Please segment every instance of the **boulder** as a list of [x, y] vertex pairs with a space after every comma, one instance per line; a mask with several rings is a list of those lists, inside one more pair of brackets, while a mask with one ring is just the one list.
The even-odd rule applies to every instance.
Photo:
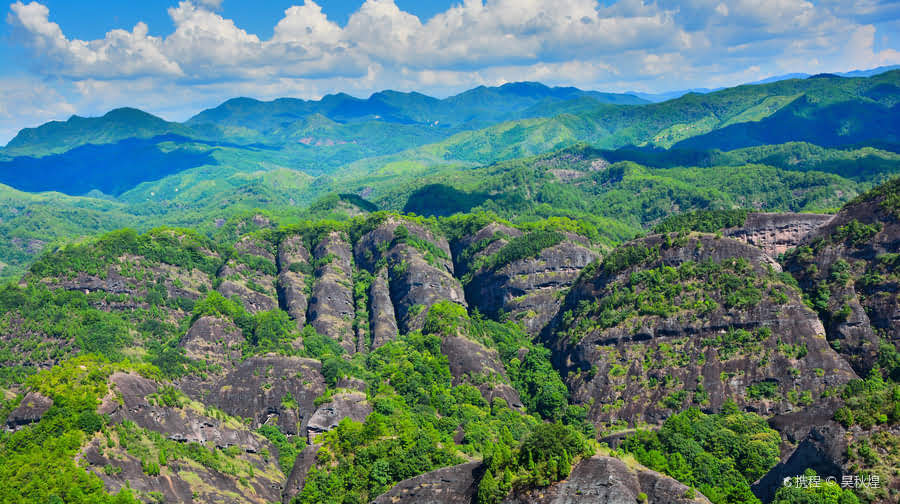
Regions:
[[307, 428], [309, 443], [313, 444], [316, 436], [322, 432], [326, 432], [336, 427], [345, 417], [363, 423], [373, 409], [366, 399], [366, 394], [361, 392], [342, 392], [334, 395], [331, 401], [323, 404], [317, 409], [310, 419]]
[[53, 400], [35, 391], [31, 391], [26, 394], [18, 405], [9, 415], [6, 420], [7, 427], [11, 429], [16, 429], [23, 426], [40, 421], [43, 416], [53, 405]]
[[505, 368], [500, 360], [498, 352], [462, 336], [444, 336], [441, 342], [441, 351], [448, 359], [454, 386], [464, 383], [474, 384], [490, 404], [494, 398], [503, 398], [511, 408], [520, 410], [525, 409], [518, 393], [510, 384]]

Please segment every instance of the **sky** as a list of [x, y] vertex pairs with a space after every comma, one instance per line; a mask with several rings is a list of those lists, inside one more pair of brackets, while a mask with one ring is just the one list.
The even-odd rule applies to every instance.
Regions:
[[286, 96], [311, 99], [339, 91], [362, 97], [383, 89], [423, 92], [440, 98], [477, 86], [527, 80], [604, 91], [662, 92], [688, 88], [729, 86], [793, 72], [837, 72], [900, 64], [900, 0], [317, 0], [148, 0], [139, 2], [115, 0], [21, 0], [8, 4], [5, 21], [0, 23], [0, 146], [22, 129], [76, 115], [93, 116], [121, 106], [137, 107], [170, 120], [182, 120], [236, 95], [268, 100]]

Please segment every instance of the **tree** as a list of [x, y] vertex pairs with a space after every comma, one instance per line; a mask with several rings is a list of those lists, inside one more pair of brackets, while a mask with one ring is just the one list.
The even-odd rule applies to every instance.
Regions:
[[490, 470], [487, 470], [479, 483], [477, 495], [477, 502], [480, 504], [496, 504], [499, 500], [499, 491], [497, 483], [493, 475]]

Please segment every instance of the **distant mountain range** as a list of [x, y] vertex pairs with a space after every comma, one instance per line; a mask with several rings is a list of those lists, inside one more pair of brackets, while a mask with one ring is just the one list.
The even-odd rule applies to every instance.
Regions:
[[[539, 83], [521, 82], [494, 87], [481, 86], [445, 99], [438, 99], [414, 92], [381, 91], [364, 100], [342, 93], [326, 96], [319, 100], [284, 98], [266, 102], [244, 97], [231, 99], [214, 108], [203, 111], [183, 123], [173, 123], [133, 108], [116, 109], [100, 117], [88, 118], [73, 116], [65, 122], [53, 121], [36, 128], [26, 128], [18, 133], [1, 152], [6, 156], [41, 156], [65, 151], [83, 144], [108, 144], [127, 138], [148, 138], [169, 133], [206, 140], [225, 140], [243, 144], [258, 142], [274, 145], [297, 143], [308, 145], [322, 139], [303, 136], [326, 129], [337, 136], [353, 136], [352, 130], [363, 128], [361, 124], [378, 123], [425, 127], [446, 132], [455, 132], [461, 129], [474, 129], [499, 122], [563, 111], [583, 100], [593, 104], [613, 104], [636, 105], [648, 102], [632, 95], [585, 91], [571, 87], [549, 87]], [[332, 139], [339, 143], [345, 138]]]
[[[658, 93], [645, 93], [633, 91], [628, 91], [626, 94], [632, 95], [651, 102], [655, 103], [677, 98], [689, 93], [696, 93], [703, 94], [725, 89], [724, 88], [695, 88]], [[839, 72], [830, 75], [842, 77], [869, 77], [900, 68], [900, 65], [889, 65], [866, 70], [858, 70], [847, 72]], [[801, 73], [791, 73], [770, 77], [749, 83], [750, 84], [766, 84], [791, 79], [805, 79], [813, 76], [813, 74]]]

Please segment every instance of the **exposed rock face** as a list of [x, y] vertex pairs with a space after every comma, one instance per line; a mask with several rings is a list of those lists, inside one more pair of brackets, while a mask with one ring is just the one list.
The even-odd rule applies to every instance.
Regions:
[[[504, 503], [513, 504], [537, 503], [544, 504], [629, 504], [640, 502], [637, 495], [644, 493], [649, 504], [665, 504], [709, 503], [701, 494], [691, 499], [685, 496], [689, 488], [673, 479], [645, 468], [630, 469], [623, 461], [611, 457], [595, 456], [578, 462], [569, 477], [546, 488], [527, 490], [508, 496]], [[389, 491], [374, 500], [374, 504], [474, 504], [478, 483], [484, 471], [480, 462], [470, 462], [437, 470], [400, 482]]]
[[469, 267], [473, 259], [489, 256], [497, 252], [509, 243], [509, 239], [521, 237], [525, 234], [519, 229], [499, 223], [492, 222], [471, 235], [465, 236], [452, 244], [454, 258], [457, 262], [457, 272], [461, 275], [471, 272]]
[[439, 301], [448, 300], [466, 306], [465, 296], [461, 285], [455, 277], [448, 243], [443, 237], [437, 236], [418, 224], [390, 217], [360, 239], [355, 248], [357, 263], [372, 273], [381, 260], [385, 260], [388, 270], [390, 296], [394, 307], [399, 328], [404, 333], [422, 328], [428, 308]]
[[196, 320], [181, 341], [181, 346], [185, 349], [186, 355], [190, 358], [204, 361], [212, 365], [222, 365], [224, 370], [230, 368], [241, 359], [242, 347], [245, 339], [240, 329], [235, 326], [232, 322], [211, 316], [203, 316]]
[[129, 419], [139, 426], [165, 435], [170, 439], [181, 442], [211, 443], [220, 448], [237, 446], [247, 452], [258, 453], [263, 447], [270, 448], [268, 442], [260, 436], [253, 434], [241, 425], [230, 426], [191, 407], [177, 408], [153, 405], [147, 401], [146, 396], [157, 392], [159, 386], [154, 382], [134, 374], [114, 373], [110, 378], [110, 382], [121, 395], [122, 405], [114, 397], [108, 396], [97, 412], [109, 415], [113, 424]]
[[[273, 309], [277, 306], [275, 299], [270, 295], [264, 294], [250, 289], [240, 283], [230, 280], [224, 280], [217, 289], [224, 297], [229, 298], [236, 297], [240, 299], [247, 310], [252, 314]], [[230, 276], [235, 271], [243, 272], [248, 271], [242, 267], [233, 268], [227, 266], [222, 271], [222, 277]]]
[[510, 504], [589, 504], [631, 504], [639, 501], [638, 494], [645, 493], [648, 503], [669, 504], [708, 503], [707, 499], [701, 495], [692, 498], [687, 497], [688, 487], [669, 477], [647, 469], [631, 469], [619, 459], [601, 456], [595, 456], [584, 460], [577, 464], [568, 478], [545, 489], [537, 489], [512, 496], [503, 502]]
[[[513, 320], [521, 321], [529, 333], [536, 334], [557, 314], [562, 300], [561, 293], [575, 281], [583, 268], [598, 258], [598, 254], [589, 248], [587, 240], [569, 232], [564, 241], [541, 251], [537, 257], [518, 260], [494, 270], [484, 268], [474, 273], [472, 280], [466, 287], [467, 298], [484, 313], [493, 314], [503, 310]], [[506, 226], [491, 224], [474, 235], [469, 241], [468, 247], [491, 240], [485, 248], [474, 254], [474, 258], [485, 257], [497, 252], [509, 242], [505, 236], [514, 237], [521, 236], [523, 232]]]
[[[263, 470], [267, 468], [254, 456], [255, 477], [247, 480], [246, 484], [239, 482], [238, 479], [202, 466], [191, 465], [181, 461], [171, 461], [159, 476], [150, 476], [144, 473], [140, 459], [126, 453], [115, 450], [107, 456], [100, 441], [95, 439], [84, 450], [83, 458], [88, 464], [88, 468], [99, 476], [108, 490], [115, 493], [126, 486], [139, 492], [159, 492], [167, 502], [214, 503], [220, 502], [266, 504], [277, 501], [280, 493], [280, 483], [264, 475]], [[107, 474], [103, 469], [108, 466], [119, 467], [123, 471], [115, 475]]]
[[278, 265], [279, 273], [278, 277], [279, 297], [281, 307], [297, 322], [298, 329], [302, 329], [306, 322], [306, 313], [308, 308], [307, 287], [307, 280], [305, 272], [312, 268], [309, 264], [310, 256], [300, 236], [292, 236], [285, 239], [279, 244], [278, 253]]
[[307, 428], [310, 445], [317, 435], [335, 428], [345, 417], [362, 423], [372, 411], [372, 407], [366, 399], [365, 393], [357, 392], [342, 392], [334, 395], [332, 401], [321, 405], [310, 418]]
[[51, 287], [59, 287], [69, 290], [75, 290], [87, 293], [91, 292], [100, 291], [115, 294], [120, 294], [133, 295], [138, 291], [137, 286], [134, 280], [121, 275], [117, 269], [113, 267], [109, 267], [104, 279], [99, 277], [82, 273], [78, 273], [74, 279], [60, 279], [58, 284], [54, 282]]
[[469, 463], [443, 468], [402, 481], [385, 493], [374, 500], [372, 504], [472, 504], [475, 500], [475, 496], [477, 492], [477, 484], [484, 471], [480, 462]]
[[318, 332], [337, 340], [346, 351], [353, 353], [357, 352], [357, 341], [352, 326], [352, 321], [355, 313], [352, 289], [352, 255], [350, 246], [346, 239], [339, 232], [332, 232], [322, 238], [314, 251], [314, 258], [322, 264], [315, 271], [316, 280], [309, 303], [307, 320]]
[[[179, 307], [180, 303], [171, 301], [196, 300], [213, 287], [207, 272], [180, 265], [163, 263], [158, 260], [139, 255], [126, 253], [110, 261], [102, 275], [93, 275], [78, 271], [72, 279], [66, 276], [40, 278], [50, 289], [63, 289], [85, 293], [100, 292], [122, 296], [121, 300], [100, 298], [92, 302], [93, 307], [106, 311], [123, 310], [128, 311], [138, 308], [154, 307], [181, 317], [185, 312]], [[191, 250], [214, 263], [218, 263], [218, 255], [206, 249], [196, 248]], [[179, 239], [181, 235], [176, 235], [171, 238]]]
[[[242, 459], [254, 466], [253, 475], [243, 483], [233, 476], [190, 461], [170, 460], [159, 476], [150, 476], [143, 469], [141, 460], [118, 448], [110, 450], [99, 438], [91, 442], [81, 453], [89, 468], [103, 480], [107, 489], [115, 492], [127, 484], [138, 491], [162, 493], [169, 502], [203, 502], [266, 503], [277, 501], [281, 497], [283, 476], [271, 457], [267, 460], [259, 455], [264, 449], [276, 454], [276, 448], [261, 436], [250, 431], [242, 424], [233, 420], [221, 420], [196, 402], [177, 407], [162, 406], [148, 401], [146, 397], [157, 392], [159, 384], [136, 375], [116, 372], [109, 379], [111, 390], [98, 409], [99, 413], [108, 415], [113, 424], [128, 420], [140, 427], [159, 433], [171, 440], [182, 443], [196, 443], [220, 449], [236, 446], [243, 452]], [[109, 474], [103, 469], [108, 465], [123, 468], [119, 474]]]
[[263, 258], [274, 263], [276, 258], [270, 249], [271, 244], [249, 236], [245, 236], [235, 243], [234, 247], [239, 253], [248, 254]]
[[395, 340], [399, 333], [393, 303], [390, 297], [387, 269], [382, 267], [374, 277], [369, 293], [370, 307], [370, 325], [372, 336], [371, 349], [375, 350], [389, 341]]
[[[246, 480], [246, 484], [241, 482], [235, 477], [195, 464], [190, 464], [183, 461], [169, 461], [159, 476], [149, 476], [143, 470], [141, 460], [119, 449], [105, 450], [100, 439], [94, 439], [83, 451], [82, 457], [88, 464], [88, 468], [102, 479], [106, 488], [114, 494], [126, 485], [133, 490], [146, 493], [155, 492], [161, 493], [166, 502], [195, 503], [244, 503], [267, 504], [278, 500], [281, 484], [266, 472], [272, 468], [264, 465], [261, 458], [256, 456], [248, 457], [256, 469], [254, 477]], [[108, 466], [121, 468], [121, 472], [114, 475], [109, 474], [103, 469]]]
[[[824, 340], [824, 328], [814, 312], [804, 305], [797, 291], [779, 280], [776, 264], [760, 249], [727, 238], [717, 239], [709, 235], [693, 235], [680, 244], [656, 235], [631, 243], [632, 247], [658, 251], [642, 262], [614, 272], [600, 267], [572, 289], [561, 315], [544, 337], [555, 350], [554, 359], [578, 402], [595, 401], [588, 417], [598, 423], [618, 421], [657, 423], [693, 402], [716, 411], [729, 397], [743, 407], [767, 415], [791, 412], [805, 393], [814, 401], [828, 388], [838, 387], [857, 375]], [[665, 291], [652, 291], [653, 282], [666, 275], [681, 275], [663, 281]], [[699, 274], [690, 267], [707, 268]], [[708, 278], [720, 284], [710, 288]], [[746, 295], [737, 302], [732, 294]]]
[[524, 407], [517, 391], [511, 386], [503, 365], [496, 350], [487, 348], [480, 344], [461, 336], [442, 337], [441, 346], [441, 352], [448, 357], [450, 370], [453, 377], [453, 386], [463, 383], [476, 384], [483, 397], [490, 403], [495, 398], [503, 398], [511, 408], [520, 409]]
[[775, 257], [798, 245], [809, 235], [832, 219], [834, 215], [820, 214], [790, 213], [749, 213], [743, 227], [725, 229], [723, 234], [727, 236], [761, 248], [770, 256]]
[[192, 387], [183, 387], [189, 394], [234, 416], [253, 419], [253, 429], [268, 423], [274, 423], [287, 435], [301, 435], [315, 410], [314, 400], [325, 391], [324, 379], [321, 374], [321, 362], [311, 359], [273, 355], [252, 357], [240, 363], [223, 377], [210, 383]]
[[314, 444], [305, 447], [298, 456], [295, 462], [291, 472], [285, 484], [282, 499], [283, 504], [290, 504], [291, 500], [302, 490], [305, 485], [308, 474], [311, 468], [315, 465], [317, 452], [322, 445]]
[[53, 405], [53, 400], [37, 392], [32, 391], [26, 394], [23, 398], [18, 407], [11, 412], [6, 420], [7, 428], [14, 429], [39, 421], [43, 416]]
[[[136, 375], [116, 372], [109, 379], [111, 391], [103, 400], [98, 412], [109, 416], [113, 424], [129, 419], [138, 426], [161, 434], [176, 442], [207, 445], [198, 449], [204, 450], [211, 446], [221, 449], [236, 445], [243, 453], [240, 457], [254, 468], [249, 478], [241, 482], [234, 475], [219, 471], [211, 466], [183, 459], [169, 459], [158, 476], [150, 476], [144, 469], [142, 460], [130, 454], [120, 446], [109, 445], [102, 437], [97, 437], [86, 446], [79, 457], [87, 463], [87, 468], [99, 476], [109, 491], [116, 492], [126, 485], [141, 492], [160, 492], [169, 502], [203, 502], [266, 503], [280, 499], [283, 477], [274, 462], [258, 454], [264, 449], [275, 454], [275, 448], [259, 435], [251, 432], [239, 422], [214, 418], [196, 403], [173, 407], [152, 404], [146, 397], [157, 392], [159, 384]], [[120, 468], [120, 472], [112, 473], [104, 469], [110, 466]]]
[[847, 450], [846, 431], [836, 422], [831, 421], [809, 427], [807, 435], [801, 439], [796, 447], [777, 465], [751, 486], [754, 494], [764, 502], [770, 502], [785, 478], [802, 475], [808, 469], [813, 469], [823, 480], [831, 476], [839, 482], [844, 473], [843, 464], [844, 456]]
[[253, 313], [270, 310], [277, 307], [277, 294], [274, 287], [276, 270], [274, 254], [268, 250], [268, 243], [262, 243], [251, 237], [245, 237], [235, 244], [235, 249], [242, 255], [236, 259], [230, 259], [220, 270], [218, 274], [221, 282], [217, 290], [224, 296], [228, 298], [236, 296], [241, 300], [248, 312]]
[[828, 340], [846, 357], [861, 376], [866, 376], [875, 363], [882, 337], [896, 346], [900, 346], [900, 278], [897, 272], [898, 260], [896, 255], [900, 249], [900, 212], [887, 201], [887, 194], [900, 192], [900, 181], [896, 180], [885, 185], [882, 189], [846, 206], [829, 222], [811, 235], [786, 258], [785, 268], [791, 272], [815, 301], [825, 324]]

